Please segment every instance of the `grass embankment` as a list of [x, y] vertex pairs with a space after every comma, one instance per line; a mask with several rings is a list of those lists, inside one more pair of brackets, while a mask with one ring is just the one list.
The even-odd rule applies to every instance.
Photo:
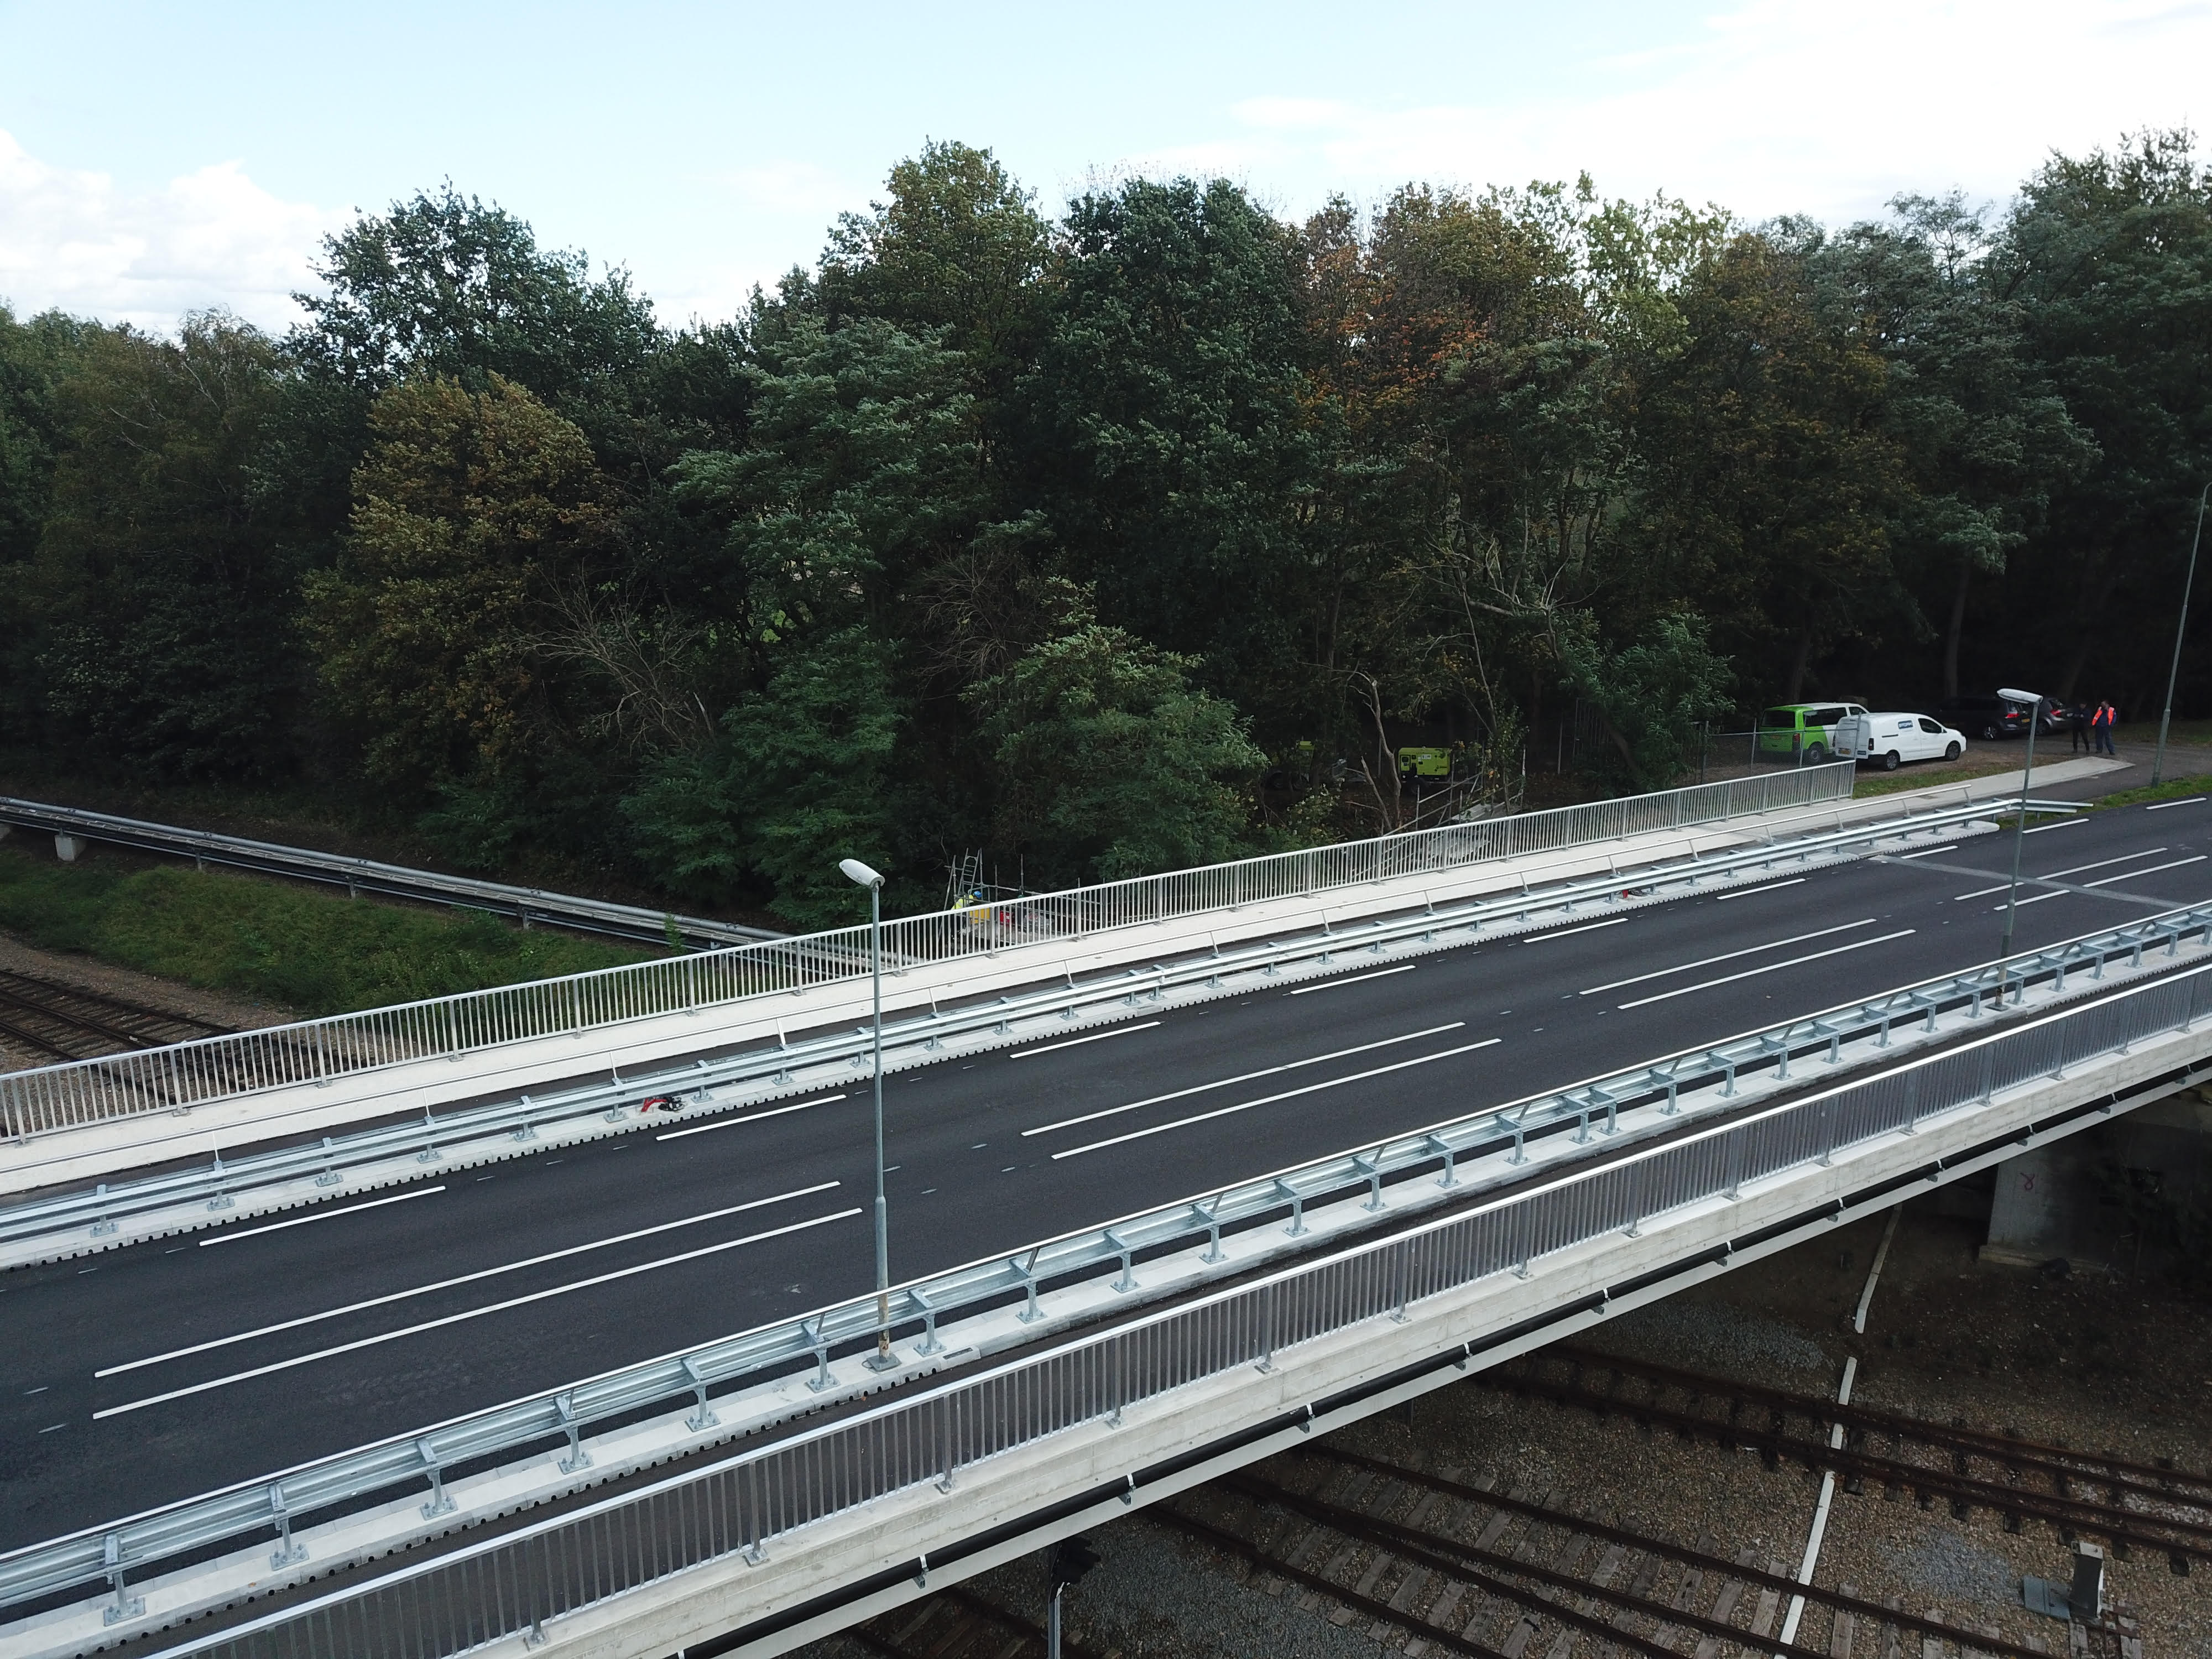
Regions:
[[1852, 796], [1856, 799], [1962, 782], [1989, 775], [1994, 769], [1980, 766], [1914, 772], [1900, 767], [1899, 771], [1863, 776], [1856, 781]]
[[483, 913], [417, 909], [247, 876], [167, 865], [139, 866], [95, 852], [89, 861], [67, 866], [32, 848], [0, 845], [0, 928], [40, 948], [82, 953], [104, 962], [277, 1003], [305, 1017], [333, 1013], [640, 961], [657, 952], [544, 931], [526, 932]]
[[2102, 797], [2087, 804], [2093, 811], [2163, 801], [2182, 799], [2212, 794], [2212, 779], [2198, 775], [2166, 781], [2154, 786], [2144, 786]]

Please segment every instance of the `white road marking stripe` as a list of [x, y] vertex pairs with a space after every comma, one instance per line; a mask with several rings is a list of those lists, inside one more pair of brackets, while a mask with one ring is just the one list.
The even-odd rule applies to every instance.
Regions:
[[2180, 799], [2149, 804], [2147, 808], [2148, 811], [2157, 811], [2176, 806], [2195, 804], [2201, 804], [2206, 800], [2207, 797], [2200, 795]]
[[1885, 943], [1910, 935], [1917, 930], [1910, 928], [1778, 963], [1771, 963], [1697, 984], [1672, 990], [1619, 1006], [1622, 1012], [1749, 977]]
[[2144, 875], [2185, 866], [2203, 861], [2212, 855], [2199, 854], [2160, 865], [2125, 872], [2082, 884], [2087, 887], [2094, 888], [2137, 878]]
[[447, 1190], [444, 1184], [426, 1188], [337, 1209], [326, 1210], [239, 1231], [225, 1233], [198, 1242], [202, 1248], [229, 1243], [313, 1222], [337, 1218], [436, 1194]]
[[205, 1352], [509, 1273], [834, 1188], [842, 1183], [832, 1181], [580, 1244], [507, 1264], [483, 1269], [207, 1341], [94, 1371], [96, 1379]]
[[2040, 878], [2051, 879], [2147, 858], [2158, 856], [2169, 851], [2169, 848], [2160, 847], [2135, 854], [2119, 856], [2045, 873]]
[[1540, 942], [1622, 924], [1629, 918], [1619, 917], [1613, 919], [1525, 937], [1521, 942], [1524, 944]]
[[[2024, 908], [2033, 903], [2067, 896], [2065, 890], [2038, 893], [2032, 896], [2020, 899], [2014, 908]], [[2001, 913], [2008, 908], [2006, 904], [2000, 903], [1991, 907], [1992, 913]]]
[[1288, 994], [1292, 996], [1298, 996], [1413, 970], [1419, 964], [1406, 964], [1375, 971], [1294, 989]]
[[862, 1208], [855, 1206], [840, 1212], [525, 1295], [500, 1303], [464, 1311], [94, 1412], [94, 1420], [117, 1416], [438, 1328], [665, 1267], [863, 1214]]
[[1015, 1060], [1052, 1052], [1067, 1048], [1156, 1028], [1162, 1023], [1155, 1020], [1134, 1024], [1120, 1026], [1112, 1030], [1087, 1036], [1012, 1052], [1006, 1057]]
[[1496, 1045], [1503, 1040], [1493, 1037], [1450, 1049], [1262, 1097], [1057, 1152], [1051, 1156], [1056, 1161], [1123, 1144], [1274, 1103]]
[[2074, 827], [2087, 823], [2089, 820], [2086, 817], [2074, 816], [2054, 823], [2027, 829], [2021, 832], [2027, 835], [2033, 835], [2068, 827]]
[[1463, 1028], [1465, 1021], [1455, 1022], [1213, 1081], [1021, 1131], [1023, 1137], [1037, 1135], [1238, 1084]]
[[665, 1141], [741, 1125], [807, 1109], [813, 1106], [832, 1103], [848, 1097], [842, 1092], [726, 1120], [659, 1133], [655, 1136], [656, 1141]]
[[1585, 989], [1577, 994], [1587, 996], [1771, 950], [1783, 948], [1846, 931], [1877, 924], [1877, 918], [1868, 918], [1848, 924], [1829, 927], [1731, 951]]
[[1806, 878], [1800, 877], [1719, 895], [1716, 902], [1723, 902], [1769, 892], [1803, 883]]

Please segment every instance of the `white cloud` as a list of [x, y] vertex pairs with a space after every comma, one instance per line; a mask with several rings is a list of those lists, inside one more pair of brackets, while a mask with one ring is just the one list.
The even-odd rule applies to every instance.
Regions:
[[265, 327], [280, 328], [298, 316], [289, 295], [313, 283], [308, 266], [323, 235], [342, 225], [347, 216], [282, 200], [252, 181], [234, 161], [207, 166], [149, 191], [121, 191], [106, 174], [56, 167], [30, 156], [8, 133], [0, 131], [0, 295], [21, 314], [52, 307], [167, 332], [186, 311], [221, 306]]
[[1972, 198], [2002, 202], [2053, 148], [2077, 154], [2147, 126], [2186, 125], [2208, 97], [2203, 67], [2212, 62], [2212, 6], [2141, 0], [1864, 0], [1849, 8], [1786, 0], [1747, 0], [1708, 19], [1697, 38], [1656, 52], [1591, 57], [1582, 65], [1589, 92], [1529, 97], [1515, 93], [1513, 64], [1469, 63], [1467, 78], [1479, 96], [1464, 103], [1408, 108], [1335, 100], [1255, 96], [1234, 106], [1228, 133], [1130, 158], [1146, 173], [1191, 168], [1272, 180], [1313, 204], [1332, 189], [1370, 196], [1413, 179], [1475, 186], [1591, 174], [1606, 194], [1643, 196], [1656, 191], [1723, 204], [1752, 219], [1796, 210], [1833, 223], [1878, 214], [1893, 194], [1964, 189]]

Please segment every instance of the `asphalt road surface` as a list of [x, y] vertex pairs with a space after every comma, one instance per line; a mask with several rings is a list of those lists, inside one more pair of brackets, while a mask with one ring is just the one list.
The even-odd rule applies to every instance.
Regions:
[[[367, 1198], [0, 1277], [0, 1548], [33, 1542], [808, 1310], [871, 1288], [869, 1093], [863, 1082], [767, 1109], [450, 1174]], [[1863, 861], [1390, 966], [1185, 1010], [1139, 1014], [1112, 1030], [905, 1073], [887, 1081], [892, 1273], [903, 1279], [1980, 961], [1996, 953], [2012, 840], [2007, 834], [1896, 860]], [[2066, 884], [2025, 890], [2015, 944], [2027, 949], [2212, 894], [2212, 801], [2094, 813], [2030, 831], [2025, 871]]]

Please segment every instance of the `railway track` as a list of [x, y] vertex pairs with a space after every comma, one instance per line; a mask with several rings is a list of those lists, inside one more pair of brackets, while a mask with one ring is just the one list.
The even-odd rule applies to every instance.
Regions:
[[[1848, 1492], [1877, 1486], [1891, 1498], [1911, 1493], [1923, 1508], [1942, 1499], [1961, 1520], [1978, 1508], [1996, 1512], [2014, 1533], [2033, 1519], [2053, 1527], [2066, 1541], [2078, 1535], [2104, 1541], [2124, 1560], [2135, 1549], [2163, 1552], [2175, 1574], [2186, 1575], [2193, 1562], [2212, 1563], [2212, 1476], [2096, 1452], [2039, 1443], [2018, 1436], [1921, 1419], [1560, 1345], [1484, 1374], [1487, 1385], [1605, 1416], [1625, 1416], [1645, 1428], [1759, 1451], [1771, 1468], [1787, 1462], [1834, 1471]], [[1830, 1444], [1835, 1425], [1844, 1430], [1841, 1447]]]
[[[1026, 1659], [1046, 1653], [1045, 1629], [963, 1588], [954, 1587], [845, 1632], [853, 1644], [884, 1659]], [[1091, 1659], [1091, 1654], [1062, 1636], [1062, 1659]]]
[[227, 1033], [230, 1027], [135, 1004], [118, 998], [12, 970], [0, 970], [0, 1038], [37, 1062], [89, 1059], [137, 1048], [153, 1048], [183, 1041]]
[[[1255, 1582], [1410, 1656], [1461, 1654], [1474, 1659], [1569, 1659], [1576, 1654], [1629, 1653], [1656, 1659], [1713, 1659], [1723, 1653], [1802, 1659], [1894, 1659], [1914, 1639], [1929, 1657], [1953, 1651], [2018, 1659], [2066, 1650], [2067, 1637], [2012, 1642], [1990, 1626], [1966, 1624], [1839, 1589], [1798, 1585], [1780, 1562], [1745, 1549], [1724, 1556], [1709, 1534], [1690, 1547], [1620, 1527], [1564, 1507], [1561, 1496], [1505, 1475], [1414, 1468], [1322, 1443], [1214, 1483], [1147, 1516], [1245, 1563]], [[2118, 1620], [2083, 1632], [2075, 1655], [2139, 1659], [2140, 1649]], [[1787, 1644], [1778, 1635], [1783, 1609], [1794, 1595], [1804, 1595], [1811, 1616]]]

